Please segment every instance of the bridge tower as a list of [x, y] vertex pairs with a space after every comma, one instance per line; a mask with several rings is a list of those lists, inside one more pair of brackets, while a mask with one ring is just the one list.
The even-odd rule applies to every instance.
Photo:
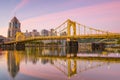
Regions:
[[[72, 49], [72, 47], [76, 47], [74, 48], [78, 49], [78, 41], [74, 38], [76, 35], [76, 22], [72, 21], [68, 19], [67, 22], [67, 35], [68, 37], [73, 36], [72, 38], [67, 38], [66, 46], [70, 49]], [[73, 30], [73, 35], [71, 35], [71, 26]]]
[[68, 31], [67, 35], [70, 36], [71, 34], [71, 26], [73, 29], [73, 36], [76, 36], [76, 22], [74, 22], [68, 19], [67, 24], [67, 33]]

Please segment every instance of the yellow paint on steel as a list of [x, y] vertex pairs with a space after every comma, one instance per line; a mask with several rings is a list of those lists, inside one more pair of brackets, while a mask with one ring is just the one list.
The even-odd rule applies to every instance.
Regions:
[[24, 33], [18, 32], [16, 34], [16, 41], [24, 40], [25, 38], [25, 37]]
[[36, 37], [32, 37], [21, 40], [14, 41], [6, 42], [4, 43], [6, 44], [10, 44], [20, 42], [34, 41], [37, 40], [63, 40], [64, 39], [65, 40], [69, 38], [70, 39], [82, 39], [93, 38], [97, 39], [96, 38], [100, 39], [101, 38], [120, 38], [120, 34], [107, 34], [109, 35], [105, 34], [96, 34], [88, 35], [90, 34], [86, 35], [82, 35], [70, 36], [44, 36]]

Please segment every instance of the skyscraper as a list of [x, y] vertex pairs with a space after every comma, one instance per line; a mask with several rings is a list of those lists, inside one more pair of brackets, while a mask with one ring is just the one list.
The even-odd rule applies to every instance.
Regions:
[[10, 22], [9, 24], [8, 33], [8, 38], [15, 39], [16, 33], [17, 32], [21, 32], [21, 28], [20, 30], [21, 24], [18, 19], [14, 16]]

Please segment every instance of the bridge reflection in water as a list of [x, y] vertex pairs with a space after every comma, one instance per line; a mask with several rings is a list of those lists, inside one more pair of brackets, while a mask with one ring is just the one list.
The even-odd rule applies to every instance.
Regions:
[[88, 57], [82, 56], [78, 56], [76, 49], [72, 48], [72, 50], [66, 49], [64, 47], [60, 48], [62, 47], [54, 47], [56, 48], [50, 47], [31, 47], [27, 48], [23, 51], [7, 51], [7, 57], [6, 57], [7, 59], [8, 71], [13, 78], [16, 76], [20, 69], [20, 65], [21, 61], [25, 61], [27, 64], [28, 60], [30, 63], [30, 61], [34, 64], [35, 64], [39, 61], [40, 61], [42, 65], [43, 64], [49, 63], [65, 75], [69, 78], [70, 78], [78, 74], [91, 69], [100, 67], [106, 65], [108, 65], [108, 68], [111, 66], [108, 64], [116, 62], [120, 63], [120, 58], [104, 57], [98, 57], [100, 56], [100, 52], [99, 55], [94, 57], [95, 56], [91, 57], [87, 56]]

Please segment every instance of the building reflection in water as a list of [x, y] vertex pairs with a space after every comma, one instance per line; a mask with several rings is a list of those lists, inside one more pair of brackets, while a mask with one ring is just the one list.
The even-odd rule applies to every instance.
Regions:
[[[64, 74], [69, 78], [73, 76], [78, 73], [94, 68], [99, 67], [105, 64], [107, 64], [107, 62], [98, 62], [94, 64], [94, 66], [91, 65], [93, 64], [91, 60], [78, 60], [77, 55], [77, 49], [75, 48], [70, 49], [66, 49], [65, 47], [60, 48], [60, 47], [53, 48], [45, 47], [33, 47], [29, 48], [31, 47], [27, 48], [26, 47], [25, 51], [8, 51], [7, 56], [8, 71], [13, 78], [16, 76], [20, 69], [20, 61], [31, 62], [34, 64], [36, 64], [38, 61], [42, 63], [41, 64], [45, 65], [45, 64], [49, 63], [60, 71]], [[82, 61], [83, 63], [81, 66]]]
[[19, 69], [20, 64], [20, 60], [19, 62], [17, 58], [19, 56], [16, 56], [16, 53], [12, 51], [8, 51], [7, 55], [7, 59], [8, 71], [12, 78], [13, 77], [14, 78], [17, 74], [18, 73], [20, 68]]

